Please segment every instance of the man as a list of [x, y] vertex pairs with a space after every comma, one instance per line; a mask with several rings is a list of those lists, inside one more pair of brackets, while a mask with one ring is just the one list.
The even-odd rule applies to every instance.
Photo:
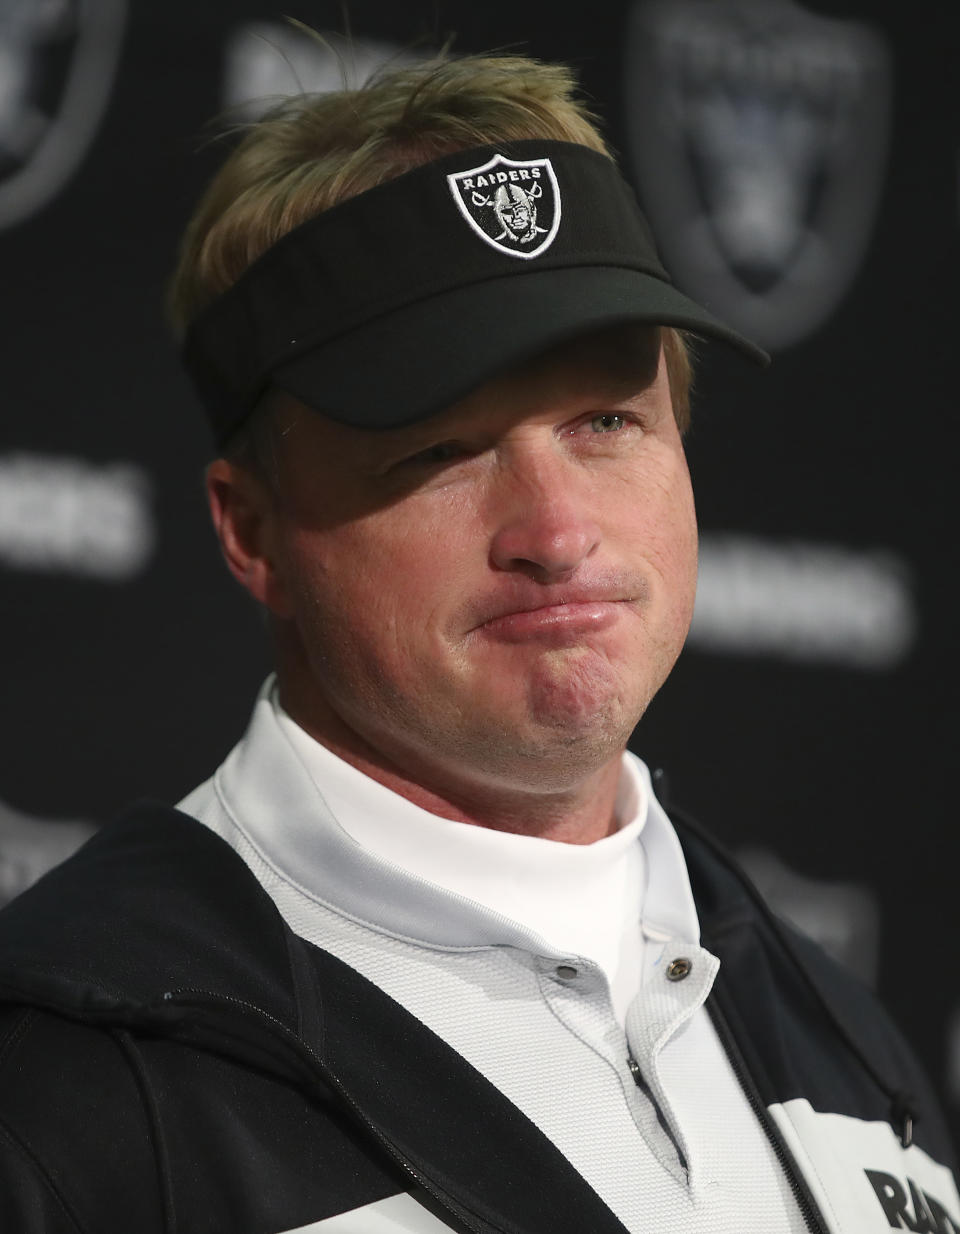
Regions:
[[[6, 910], [0, 936], [0, 1212], [14, 1231], [388, 1232], [778, 1232], [960, 1229], [960, 1209], [941, 1120], [909, 1055], [868, 996], [772, 918], [728, 860], [693, 825], [670, 823], [626, 740], [680, 652], [693, 607], [696, 543], [693, 503], [681, 440], [690, 372], [681, 329], [757, 352], [669, 285], [634, 202], [562, 70], [514, 58], [470, 58], [388, 73], [361, 92], [291, 100], [250, 130], [210, 188], [188, 232], [172, 296], [189, 366], [222, 449], [206, 478], [214, 523], [228, 567], [268, 614], [277, 659], [245, 736], [216, 774], [178, 808], [141, 804]], [[502, 201], [523, 199], [535, 231], [504, 226]]]

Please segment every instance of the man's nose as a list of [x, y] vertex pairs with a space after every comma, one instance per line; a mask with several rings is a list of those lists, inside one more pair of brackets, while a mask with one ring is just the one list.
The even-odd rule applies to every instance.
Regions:
[[572, 574], [598, 547], [601, 537], [600, 527], [594, 518], [592, 504], [572, 473], [573, 469], [558, 460], [541, 460], [512, 466], [504, 476], [494, 496], [496, 528], [491, 545], [491, 561], [500, 570], [524, 572], [540, 582], [556, 581]]

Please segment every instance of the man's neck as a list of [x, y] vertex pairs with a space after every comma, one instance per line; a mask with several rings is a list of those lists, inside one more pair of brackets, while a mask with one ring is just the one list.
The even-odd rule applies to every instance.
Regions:
[[280, 706], [308, 735], [364, 774], [424, 810], [445, 819], [511, 833], [530, 835], [570, 844], [588, 844], [613, 833], [618, 826], [615, 809], [622, 751], [618, 751], [604, 765], [570, 785], [559, 789], [496, 784], [478, 777], [473, 780], [458, 768], [456, 775], [412, 755], [409, 759], [390, 758], [332, 714], [324, 714], [321, 722], [280, 684]]

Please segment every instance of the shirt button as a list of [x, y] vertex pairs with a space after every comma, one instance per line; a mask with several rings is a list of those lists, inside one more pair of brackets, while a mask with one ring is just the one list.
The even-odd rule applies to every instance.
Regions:
[[686, 957], [677, 957], [670, 962], [666, 969], [666, 976], [669, 981], [676, 982], [682, 980], [688, 976], [692, 969], [692, 961]]
[[556, 967], [555, 972], [558, 978], [562, 980], [572, 980], [578, 976], [578, 969], [572, 965], [561, 964]]

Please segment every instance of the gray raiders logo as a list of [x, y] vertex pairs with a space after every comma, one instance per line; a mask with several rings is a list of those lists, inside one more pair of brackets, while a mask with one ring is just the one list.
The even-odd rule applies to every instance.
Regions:
[[626, 93], [629, 140], [635, 176], [665, 261], [683, 289], [768, 349], [783, 348], [808, 336], [829, 317], [853, 281], [868, 244], [881, 189], [886, 156], [891, 71], [887, 46], [881, 35], [866, 25], [813, 15], [793, 0], [635, 0], [629, 28]]
[[547, 249], [557, 234], [561, 216], [561, 195], [555, 174], [549, 158], [515, 161], [498, 154], [483, 165], [446, 177], [454, 199], [470, 227], [487, 243], [501, 252], [524, 259], [536, 257]]
[[0, 0], [0, 228], [32, 215], [55, 195], [81, 162], [99, 125], [112, 85], [120, 49], [127, 0]]

